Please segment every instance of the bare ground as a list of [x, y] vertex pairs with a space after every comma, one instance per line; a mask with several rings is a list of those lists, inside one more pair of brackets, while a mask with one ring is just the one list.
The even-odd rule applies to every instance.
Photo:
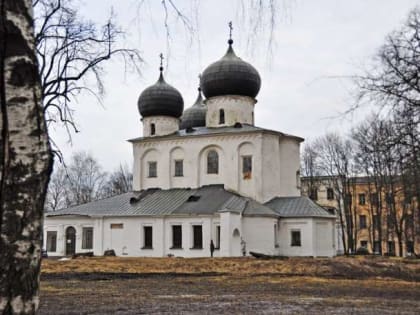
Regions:
[[262, 261], [250, 258], [240, 259], [192, 259], [170, 258], [155, 259], [99, 258], [80, 259], [64, 262], [49, 260], [44, 261], [41, 285], [41, 303], [40, 314], [149, 314], [153, 313], [188, 314], [335, 314], [420, 314], [420, 262], [382, 258], [342, 258], [331, 259], [298, 259]]

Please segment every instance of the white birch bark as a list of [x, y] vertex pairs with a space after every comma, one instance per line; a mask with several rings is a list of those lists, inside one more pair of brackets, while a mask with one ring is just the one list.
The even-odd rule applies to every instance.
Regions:
[[35, 314], [39, 304], [39, 280], [43, 209], [46, 190], [51, 170], [52, 160], [40, 97], [40, 86], [34, 47], [32, 8], [31, 0], [0, 0], [0, 151], [0, 314]]

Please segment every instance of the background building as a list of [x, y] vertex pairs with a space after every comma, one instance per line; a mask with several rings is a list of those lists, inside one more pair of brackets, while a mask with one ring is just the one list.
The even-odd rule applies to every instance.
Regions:
[[[338, 180], [338, 177], [326, 176], [315, 176], [313, 177], [302, 177], [301, 182], [302, 195], [307, 196], [330, 212], [335, 211], [337, 218], [337, 226], [341, 240], [345, 239], [350, 252], [362, 248], [371, 253], [394, 256], [398, 255], [407, 256], [420, 253], [420, 242], [418, 236], [419, 221], [415, 214], [417, 203], [414, 197], [405, 197], [398, 177], [380, 181], [374, 178], [366, 177], [352, 177], [344, 181]], [[344, 189], [336, 184], [347, 183], [349, 194], [343, 195]], [[349, 240], [354, 243], [350, 245]]]

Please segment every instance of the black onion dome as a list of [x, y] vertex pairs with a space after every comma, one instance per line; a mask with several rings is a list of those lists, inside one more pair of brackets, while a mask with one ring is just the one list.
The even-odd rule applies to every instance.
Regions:
[[204, 103], [201, 92], [201, 89], [199, 89], [199, 93], [197, 98], [194, 104], [189, 108], [185, 110], [181, 118], [180, 129], [184, 129], [196, 127], [201, 127], [206, 126], [206, 119], [207, 107]]
[[170, 85], [166, 83], [161, 72], [159, 79], [155, 84], [145, 89], [140, 95], [138, 101], [138, 108], [140, 113], [142, 117], [156, 116], [158, 115], [175, 117], [177, 118], [181, 116], [183, 112], [184, 103], [181, 95], [179, 91]]
[[235, 95], [248, 96], [254, 98], [257, 96], [261, 86], [261, 79], [257, 70], [250, 64], [237, 57], [232, 47], [233, 40], [229, 40], [229, 47], [224, 57], [210, 65], [205, 69], [201, 78], [201, 87], [206, 98], [223, 95]]

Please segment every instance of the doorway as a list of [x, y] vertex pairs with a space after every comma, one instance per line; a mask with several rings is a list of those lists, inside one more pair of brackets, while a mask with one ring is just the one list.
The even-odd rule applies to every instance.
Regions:
[[66, 248], [65, 252], [66, 256], [74, 255], [76, 251], [76, 232], [75, 228], [70, 226], [66, 230]]

